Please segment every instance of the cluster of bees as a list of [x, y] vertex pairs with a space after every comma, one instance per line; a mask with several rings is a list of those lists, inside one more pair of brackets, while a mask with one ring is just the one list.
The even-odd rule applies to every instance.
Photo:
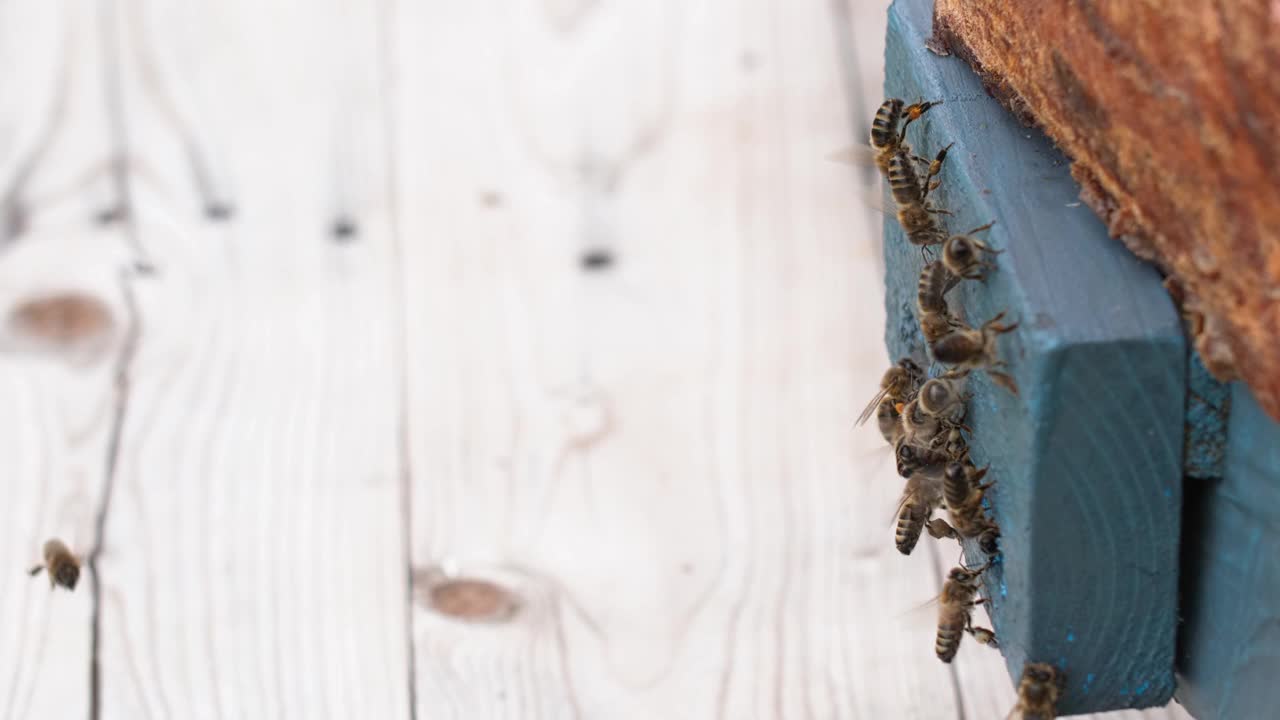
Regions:
[[[947, 369], [932, 379], [912, 358], [902, 358], [882, 375], [879, 391], [859, 416], [859, 425], [875, 414], [881, 435], [894, 450], [897, 471], [906, 480], [897, 515], [894, 543], [901, 554], [910, 554], [925, 530], [935, 539], [973, 540], [990, 559], [977, 569], [961, 565], [949, 571], [939, 597], [935, 654], [944, 663], [952, 662], [966, 633], [985, 646], [998, 647], [994, 631], [973, 625], [974, 608], [989, 601], [980, 596], [980, 579], [999, 551], [1000, 527], [986, 513], [983, 500], [992, 483], [982, 483], [988, 468], [978, 468], [970, 459], [965, 420], [969, 395], [964, 385], [973, 371], [984, 371], [995, 384], [1016, 395], [1019, 388], [997, 351], [998, 337], [1015, 329], [1018, 323], [1005, 323], [1003, 311], [974, 329], [952, 311], [945, 295], [964, 280], [984, 281], [998, 251], [972, 236], [993, 227], [994, 221], [960, 234], [949, 234], [938, 216], [953, 214], [930, 203], [929, 194], [941, 184], [937, 178], [952, 144], [943, 148], [930, 160], [915, 155], [906, 141], [907, 127], [942, 101], [919, 102], [908, 106], [900, 99], [885, 100], [871, 125], [870, 142], [876, 164], [888, 181], [898, 220], [909, 243], [920, 248], [927, 261], [917, 283], [917, 314], [921, 332], [933, 361]], [[1049, 664], [1027, 663], [1019, 687], [1019, 700], [1009, 719], [1046, 720], [1053, 718], [1062, 686], [1062, 674]], [[940, 259], [932, 260], [927, 255], [941, 245]], [[947, 519], [932, 516], [945, 507]]]

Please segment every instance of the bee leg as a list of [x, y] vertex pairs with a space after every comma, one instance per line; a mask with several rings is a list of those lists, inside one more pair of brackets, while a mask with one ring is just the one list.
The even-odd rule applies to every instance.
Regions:
[[941, 518], [935, 518], [926, 523], [926, 528], [931, 537], [938, 539], [959, 539], [959, 535], [951, 525], [945, 520]]
[[1019, 395], [1018, 387], [1015, 379], [1010, 374], [996, 370], [988, 369], [987, 373], [991, 380], [1007, 390], [1015, 396]]
[[44, 569], [44, 565], [36, 565], [29, 570], [29, 576], [33, 577], [39, 574]]
[[[971, 235], [975, 233], [984, 231], [989, 229], [997, 223], [993, 220], [987, 224], [974, 228], [963, 233], [965, 235]], [[986, 249], [986, 246], [975, 239], [972, 241], [980, 247]]]

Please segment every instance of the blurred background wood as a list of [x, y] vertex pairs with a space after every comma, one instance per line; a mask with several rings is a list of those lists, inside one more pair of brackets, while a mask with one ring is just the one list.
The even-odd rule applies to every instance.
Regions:
[[[10, 718], [280, 717], [939, 718], [1000, 716], [1013, 702], [997, 653], [967, 645], [951, 669], [932, 659], [933, 617], [908, 611], [934, 594], [948, 557], [923, 551], [904, 561], [892, 548], [890, 518], [899, 487], [874, 430], [850, 431], [884, 364], [877, 216], [861, 204], [869, 176], [824, 160], [831, 151], [862, 141], [879, 93], [884, 12], [882, 3], [486, 3], [236, 2], [191, 4], [23, 0], [0, 8], [6, 85], [26, 92], [0, 97], [0, 158], [11, 197], [33, 197], [0, 262], [0, 310], [6, 317], [40, 292], [80, 292], [101, 302], [110, 323], [55, 322], [96, 331], [52, 344], [24, 325], [3, 345], [4, 442], [0, 614], [0, 714]], [[50, 534], [96, 553], [96, 576], [68, 595], [24, 575]], [[71, 67], [64, 121], [54, 122], [61, 67]], [[608, 269], [584, 271], [585, 251], [612, 256]]]
[[1108, 223], [1109, 229], [1139, 255], [1153, 259], [1179, 282], [1187, 297], [1186, 309], [1200, 317], [1196, 345], [1209, 368], [1223, 381], [1242, 376], [1270, 417], [1280, 421], [1280, 356], [1272, 350], [1280, 328], [1280, 170], [1274, 142], [1280, 131], [1280, 82], [1274, 70], [1280, 63], [1280, 5], [1264, 0], [1212, 3], [1189, 0], [1105, 3], [1044, 0], [1016, 3], [981, 0], [937, 0], [935, 8], [937, 49], [962, 55], [984, 75], [989, 88], [1025, 120], [1038, 124], [1075, 161], [1073, 173], [1083, 186], [1082, 198]]

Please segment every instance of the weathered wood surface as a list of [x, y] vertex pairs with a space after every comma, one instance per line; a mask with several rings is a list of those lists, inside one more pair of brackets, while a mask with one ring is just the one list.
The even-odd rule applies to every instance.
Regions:
[[[1000, 250], [999, 267], [984, 284], [966, 281], [949, 295], [973, 326], [1004, 310], [1021, 326], [1001, 340], [1001, 356], [1009, 361], [1023, 393], [1017, 398], [975, 374], [969, 418], [975, 462], [991, 466], [993, 514], [1003, 529], [1001, 561], [987, 574], [995, 624], [1012, 677], [1018, 677], [1025, 661], [1052, 662], [1067, 671], [1068, 684], [1060, 709], [1072, 713], [1165, 704], [1172, 696], [1186, 360], [1179, 318], [1156, 273], [1109, 239], [1099, 221], [1073, 201], [1077, 189], [1064, 160], [1041, 134], [1024, 130], [982, 92], [978, 78], [959, 59], [938, 57], [924, 48], [931, 28], [928, 0], [900, 0], [890, 9], [886, 59], [886, 95], [945, 100], [912, 130], [913, 149], [926, 157], [954, 141], [935, 202], [956, 214], [944, 221], [953, 232], [997, 220], [987, 239]], [[917, 280], [923, 263], [919, 249], [906, 242], [895, 220], [887, 219], [885, 238], [888, 278], [886, 339], [892, 356], [923, 352], [915, 309]]]
[[1255, 0], [1216, 4], [1189, 0], [1103, 3], [1050, 0], [1016, 3], [964, 0], [937, 0], [935, 26], [939, 45], [966, 57], [1018, 114], [1037, 123], [1075, 162], [1073, 173], [1085, 188], [1081, 196], [1105, 219], [1112, 234], [1123, 237], [1135, 252], [1152, 258], [1176, 278], [1188, 295], [1187, 309], [1203, 315], [1204, 327], [1197, 337], [1197, 347], [1211, 369], [1225, 380], [1236, 373], [1250, 384], [1263, 409], [1280, 420], [1280, 357], [1273, 348], [1280, 329], [1280, 167], [1275, 154], [1275, 139], [1280, 133], [1280, 33], [1280, 12], [1274, 2]]
[[1223, 474], [1219, 478], [1188, 480], [1183, 575], [1181, 588], [1183, 625], [1180, 631], [1178, 698], [1201, 720], [1270, 717], [1280, 705], [1280, 650], [1280, 610], [1275, 603], [1280, 594], [1280, 443], [1280, 425], [1269, 419], [1244, 384], [1232, 383], [1229, 426]]
[[[0, 718], [221, 718], [226, 717], [941, 718], [1000, 716], [1013, 700], [997, 654], [967, 646], [952, 671], [932, 660], [932, 621], [906, 612], [935, 593], [948, 556], [900, 558], [891, 546], [890, 514], [897, 490], [888, 456], [867, 455], [875, 434], [850, 435], [851, 420], [882, 369], [879, 265], [857, 177], [823, 158], [859, 137], [878, 90], [883, 8], [873, 4], [573, 4], [267, 3], [20, 2], [0, 6], [0, 161], [7, 197], [24, 200], [0, 262], [0, 315], [22, 319], [0, 332], [1, 447], [9, 463], [0, 483]], [[49, 534], [99, 554], [73, 594], [24, 574]], [[584, 274], [578, 256], [589, 245], [615, 254], [608, 272]], [[82, 293], [94, 304], [27, 305], [51, 292]], [[487, 579], [507, 595], [454, 583], [454, 576]], [[54, 111], [66, 66], [66, 116]]]

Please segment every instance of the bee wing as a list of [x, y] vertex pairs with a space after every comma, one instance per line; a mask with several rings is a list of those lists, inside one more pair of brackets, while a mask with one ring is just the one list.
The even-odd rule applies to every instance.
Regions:
[[860, 167], [875, 167], [875, 152], [868, 144], [860, 144], [828, 154], [826, 159], [833, 162]]
[[925, 618], [931, 615], [936, 615], [937, 609], [940, 603], [941, 593], [932, 597], [897, 614], [898, 620], [912, 620], [918, 618]]
[[856, 421], [856, 426], [860, 426], [866, 422], [877, 409], [881, 401], [888, 395], [888, 388], [881, 388], [863, 410]]

